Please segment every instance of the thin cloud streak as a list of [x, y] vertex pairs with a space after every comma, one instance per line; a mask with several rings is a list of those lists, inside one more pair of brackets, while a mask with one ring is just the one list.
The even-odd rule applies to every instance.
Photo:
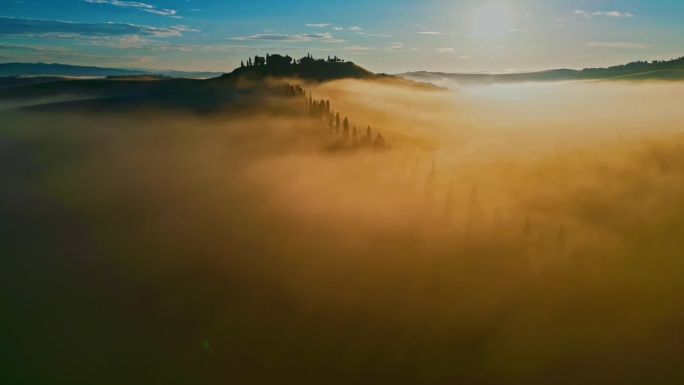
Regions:
[[587, 47], [596, 48], [610, 48], [631, 49], [647, 49], [648, 47], [647, 45], [639, 43], [627, 42], [591, 42], [586, 44]]
[[617, 18], [630, 18], [634, 17], [634, 14], [630, 13], [615, 11], [596, 11], [574, 10], [574, 14], [582, 16], [586, 18], [598, 17]]
[[82, 0], [82, 1], [93, 4], [107, 4], [119, 7], [126, 8], [133, 8], [138, 9], [142, 11], [150, 13], [164, 16], [168, 16], [176, 18], [182, 18], [182, 16], [177, 15], [178, 10], [168, 9], [159, 9], [152, 5], [146, 3], [138, 2], [125, 1], [115, 0]]
[[292, 35], [288, 34], [257, 34], [246, 36], [229, 38], [232, 40], [243, 41], [265, 41], [288, 42], [299, 42], [320, 41], [334, 43], [345, 42], [342, 40], [336, 39], [329, 33], [312, 33], [308, 34], [296, 34]]
[[57, 38], [61, 35], [68, 36], [81, 36], [85, 38], [96, 36], [113, 36], [136, 35], [151, 37], [175, 37], [182, 36], [184, 32], [200, 32], [199, 30], [183, 25], [178, 25], [166, 27], [157, 27], [124, 23], [115, 23], [111, 22], [103, 23], [84, 23], [54, 20], [27, 19], [6, 17], [0, 16], [0, 36], [23, 37], [51, 36]]

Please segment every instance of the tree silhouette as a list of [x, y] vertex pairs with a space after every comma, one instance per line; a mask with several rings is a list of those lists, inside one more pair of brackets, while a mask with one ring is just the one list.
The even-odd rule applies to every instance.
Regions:
[[255, 55], [254, 61], [254, 65], [257, 66], [265, 65], [266, 63], [266, 59], [265, 57], [261, 57], [257, 55]]
[[451, 213], [453, 209], [453, 189], [454, 183], [453, 179], [450, 179], [446, 194], [445, 203], [445, 207], [444, 205], [446, 215], [446, 219], [449, 220], [451, 219]]
[[366, 147], [370, 147], [372, 146], [372, 142], [371, 129], [369, 125], [366, 132], [366, 134], [361, 140], [361, 144]]
[[345, 117], [343, 124], [343, 139], [344, 143], [347, 143], [349, 138], [349, 122], [347, 118]]
[[373, 143], [373, 150], [378, 151], [384, 151], [386, 148], [386, 143], [381, 133], [379, 133], [376, 137]]
[[278, 54], [270, 55], [267, 54], [266, 61], [266, 65], [270, 67], [285, 67], [290, 65], [293, 61], [293, 60], [289, 55], [283, 56]]
[[479, 190], [477, 186], [473, 186], [471, 190], [469, 203], [466, 214], [467, 226], [467, 230], [472, 233], [473, 232], [479, 232], [482, 228], [485, 222], [485, 213], [483, 208], [480, 202], [479, 194]]
[[335, 124], [336, 132], [339, 132], [340, 130], [340, 117], [339, 113], [336, 113], [335, 120]]
[[325, 109], [325, 102], [322, 100], [320, 100], [317, 107], [317, 118], [320, 122], [323, 118], [323, 116]]
[[501, 234], [503, 226], [503, 222], [502, 215], [500, 208], [497, 206], [495, 209], [494, 213], [493, 222], [493, 234], [496, 244], [498, 245], [501, 239], [502, 234]]
[[562, 254], [565, 252], [566, 244], [566, 237], [565, 230], [564, 226], [560, 226], [557, 237], [557, 249], [560, 254]]
[[524, 226], [523, 233], [524, 243], [525, 241], [526, 246], [529, 245], [532, 228], [531, 223], [529, 216], [526, 219]]
[[436, 177], [436, 161], [433, 157], [431, 165], [431, 170], [429, 174], [428, 173], [427, 183], [432, 183], [432, 182]]
[[356, 147], [358, 144], [358, 131], [356, 127], [356, 126], [353, 127], [352, 136], [352, 145]]
[[543, 256], [543, 255], [545, 251], [545, 239], [544, 234], [542, 230], [540, 230], [538, 234], [538, 237], [536, 246], [536, 250], [538, 254], [538, 255]]

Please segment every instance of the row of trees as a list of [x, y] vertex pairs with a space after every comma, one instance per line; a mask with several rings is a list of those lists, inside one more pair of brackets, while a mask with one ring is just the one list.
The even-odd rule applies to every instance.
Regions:
[[378, 133], [373, 140], [371, 126], [367, 127], [365, 135], [362, 135], [360, 130], [350, 124], [349, 120], [346, 116], [342, 121], [339, 112], [331, 110], [329, 100], [313, 100], [311, 93], [308, 100], [308, 109], [310, 117], [327, 123], [328, 129], [337, 134], [341, 134], [341, 143], [355, 148], [367, 148], [379, 151], [383, 151], [389, 148], [382, 134]]
[[291, 97], [297, 100], [297, 112], [319, 122], [331, 132], [340, 136], [340, 144], [346, 147], [354, 149], [366, 148], [376, 151], [383, 151], [391, 148], [381, 133], [377, 133], [373, 139], [372, 127], [368, 126], [363, 134], [361, 129], [351, 125], [348, 117], [341, 117], [340, 113], [332, 110], [330, 100], [314, 100], [310, 92], [308, 99], [304, 90], [298, 85], [290, 85], [288, 84], [286, 88], [286, 94]]
[[[609, 70], [624, 69], [639, 69], [639, 68], [655, 70], [660, 69], [684, 69], [684, 57], [674, 59], [670, 60], [653, 60], [652, 62], [644, 61], [633, 61], [626, 64], [608, 67]], [[584, 71], [590, 71], [601, 70], [600, 68], [585, 68]]]

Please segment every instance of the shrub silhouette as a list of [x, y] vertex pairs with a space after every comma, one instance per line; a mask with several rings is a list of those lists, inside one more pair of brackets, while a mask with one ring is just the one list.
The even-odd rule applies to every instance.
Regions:
[[293, 61], [293, 60], [289, 55], [283, 56], [278, 54], [270, 55], [267, 54], [265, 64], [270, 67], [283, 67], [291, 65]]

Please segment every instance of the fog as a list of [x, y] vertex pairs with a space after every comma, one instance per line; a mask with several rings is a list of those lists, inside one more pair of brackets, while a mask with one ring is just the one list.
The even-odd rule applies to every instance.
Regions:
[[362, 81], [301, 84], [316, 99], [325, 99], [357, 128], [383, 134], [392, 150], [339, 149], [340, 137], [321, 122], [284, 112], [288, 99], [262, 100], [258, 113], [202, 114], [163, 110], [127, 114], [3, 112], [6, 124], [0, 131], [0, 241], [9, 267], [2, 270], [2, 302], [7, 304], [0, 337], [16, 382], [84, 383], [464, 383], [503, 384], [682, 383], [684, 347], [684, 182], [683, 87], [665, 84], [531, 84], [464, 88], [454, 91], [428, 91]]

